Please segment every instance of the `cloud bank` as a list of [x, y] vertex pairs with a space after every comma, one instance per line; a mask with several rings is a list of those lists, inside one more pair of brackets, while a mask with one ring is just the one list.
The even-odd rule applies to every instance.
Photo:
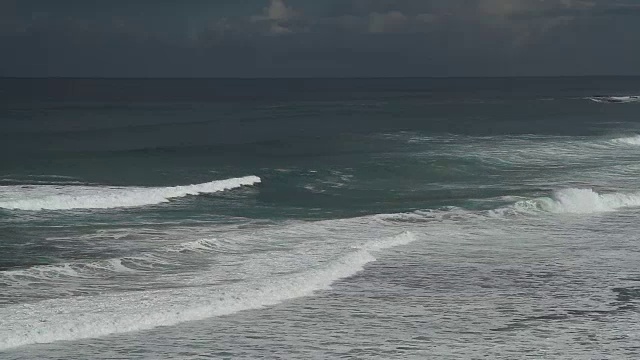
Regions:
[[101, 11], [91, 11], [91, 5], [80, 9], [77, 1], [58, 1], [56, 5], [34, 0], [14, 1], [0, 0], [0, 45], [15, 56], [0, 59], [0, 75], [9, 76], [370, 76], [465, 76], [627, 74], [638, 73], [636, 65], [640, 59], [640, 2], [629, 0], [339, 0], [316, 1], [256, 0], [225, 7], [226, 2], [154, 3], [133, 0], [127, 3], [115, 1]]

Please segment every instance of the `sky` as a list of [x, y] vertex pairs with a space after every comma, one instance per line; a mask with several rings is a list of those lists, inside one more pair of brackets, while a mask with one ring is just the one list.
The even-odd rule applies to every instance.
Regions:
[[180, 0], [0, 0], [0, 76], [23, 77], [371, 77], [420, 76], [509, 76], [640, 75], [640, 0]]

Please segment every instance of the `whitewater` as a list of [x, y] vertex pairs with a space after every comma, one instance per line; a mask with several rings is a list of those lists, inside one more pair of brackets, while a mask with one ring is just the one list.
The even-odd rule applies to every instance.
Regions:
[[248, 185], [253, 185], [260, 182], [260, 178], [252, 176], [213, 181], [199, 184], [157, 188], [97, 186], [70, 186], [40, 185], [0, 186], [0, 208], [35, 211], [40, 210], [100, 209], [152, 205], [167, 202], [171, 199], [193, 195], [213, 193]]
[[[190, 273], [189, 279], [183, 279], [177, 274], [168, 272], [162, 266], [184, 264], [188, 261], [181, 257], [192, 257], [196, 254], [209, 256], [224, 250], [217, 239], [201, 239], [155, 249], [153, 253], [143, 253], [128, 257], [108, 259], [98, 262], [37, 266], [22, 270], [0, 272], [0, 281], [12, 287], [28, 284], [57, 284], [61, 287], [93, 282], [109, 273], [129, 276], [129, 279], [119, 279], [119, 283], [143, 291], [122, 291], [111, 295], [91, 294], [76, 294], [68, 298], [45, 299], [38, 302], [7, 306], [0, 309], [0, 350], [32, 344], [100, 337], [106, 335], [133, 332], [236, 313], [240, 311], [274, 305], [290, 299], [311, 295], [320, 290], [330, 289], [332, 283], [364, 270], [365, 265], [376, 260], [374, 254], [383, 250], [414, 243], [417, 233], [423, 238], [438, 239], [437, 234], [453, 235], [461, 230], [455, 228], [483, 221], [489, 222], [501, 219], [542, 216], [546, 213], [593, 213], [613, 211], [626, 207], [640, 206], [640, 195], [618, 194], [599, 194], [590, 189], [565, 189], [554, 192], [553, 196], [519, 201], [506, 208], [482, 212], [472, 212], [460, 209], [452, 209], [426, 213], [378, 215], [371, 217], [313, 223], [296, 223], [265, 229], [262, 235], [268, 238], [276, 237], [309, 236], [308, 233], [335, 228], [349, 229], [349, 243], [339, 243], [334, 239], [319, 245], [308, 241], [303, 244], [305, 256], [319, 249], [332, 254], [332, 258], [310, 261], [298, 269], [281, 273], [275, 269], [287, 260], [273, 256], [270, 264], [254, 260], [260, 257], [253, 253], [251, 266], [262, 276], [245, 276], [243, 282], [234, 284], [212, 283], [211, 278], [221, 277], [214, 267], [199, 266], [198, 273]], [[165, 289], [146, 289], [140, 282], [147, 280], [152, 274], [172, 281], [175, 285]], [[412, 230], [377, 241], [366, 241], [370, 236], [396, 230], [397, 225], [410, 223]], [[455, 224], [445, 221], [457, 217]], [[236, 278], [243, 271], [236, 269]], [[137, 278], [131, 274], [141, 272]], [[266, 276], [271, 271], [274, 275]]]
[[[115, 333], [136, 331], [229, 314], [239, 311], [276, 304], [287, 299], [309, 295], [318, 290], [325, 289], [333, 282], [361, 271], [364, 265], [376, 259], [370, 252], [409, 243], [415, 240], [411, 233], [405, 233], [389, 239], [365, 244], [362, 249], [343, 256], [329, 263], [292, 275], [255, 281], [241, 286], [228, 286], [216, 288], [205, 286], [199, 287], [124, 293], [115, 296], [89, 297], [76, 297], [69, 300], [49, 300], [30, 305], [3, 307], [0, 336], [0, 349], [28, 344], [97, 337]], [[33, 323], [34, 315], [39, 323]], [[198, 274], [203, 278], [209, 274]]]
[[[640, 133], [639, 80], [635, 78], [490, 78], [486, 79], [374, 79], [146, 80], [34, 79], [32, 83], [0, 79], [0, 92], [17, 95], [0, 103], [0, 359], [114, 359], [278, 358], [297, 359], [356, 358], [392, 359], [639, 358], [640, 325], [640, 252]], [[37, 83], [43, 92], [15, 91]], [[62, 98], [46, 89], [68, 89]]]

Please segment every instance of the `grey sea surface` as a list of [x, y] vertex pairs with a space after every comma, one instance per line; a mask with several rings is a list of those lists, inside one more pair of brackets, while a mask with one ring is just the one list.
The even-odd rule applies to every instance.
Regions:
[[638, 244], [640, 240], [640, 78], [588, 77], [580, 78], [381, 79], [0, 79], [0, 128], [0, 359], [179, 359], [218, 358], [541, 359], [632, 359], [640, 357], [640, 277]]

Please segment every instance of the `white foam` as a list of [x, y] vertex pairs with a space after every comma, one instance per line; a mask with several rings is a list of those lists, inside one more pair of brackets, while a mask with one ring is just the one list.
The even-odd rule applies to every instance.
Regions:
[[64, 264], [48, 265], [38, 265], [25, 269], [11, 270], [0, 272], [0, 279], [7, 281], [20, 283], [23, 281], [44, 281], [81, 276], [71, 263], [65, 263]]
[[236, 285], [211, 287], [191, 287], [175, 289], [130, 292], [110, 295], [77, 297], [41, 301], [37, 303], [14, 305], [0, 309], [0, 350], [29, 344], [99, 337], [119, 333], [137, 331], [229, 314], [244, 310], [273, 305], [294, 298], [311, 295], [316, 291], [329, 288], [333, 282], [353, 275], [363, 270], [365, 264], [377, 260], [368, 250], [378, 250], [409, 243], [416, 238], [410, 233], [404, 233], [395, 237], [367, 244], [360, 249], [317, 267], [295, 274]]
[[613, 211], [623, 208], [640, 206], [640, 194], [636, 193], [627, 194], [623, 193], [614, 193], [600, 194], [591, 189], [571, 188], [555, 191], [551, 198], [541, 198], [521, 201], [515, 204], [515, 208], [524, 212], [541, 211], [555, 213], [592, 213]]
[[157, 256], [163, 253], [197, 253], [211, 252], [216, 249], [218, 244], [217, 239], [200, 239], [193, 241], [161, 247], [153, 252], [145, 252], [132, 256], [119, 257], [87, 262], [72, 262], [47, 265], [35, 265], [28, 268], [0, 272], [0, 280], [4, 280], [11, 284], [15, 283], [20, 284], [27, 282], [44, 282], [54, 280], [62, 280], [74, 278], [91, 278], [104, 276], [106, 272], [110, 276], [119, 273], [134, 273], [172, 264], [168, 258]]
[[215, 239], [201, 239], [197, 240], [180, 244], [167, 248], [166, 251], [171, 252], [195, 252], [210, 251], [215, 249], [216, 244]]
[[640, 96], [639, 96], [633, 95], [635, 96], [598, 96], [586, 98], [588, 99], [595, 102], [602, 103], [623, 103], [640, 102]]
[[0, 208], [16, 210], [27, 210], [31, 211], [44, 210], [101, 209], [144, 206], [167, 202], [171, 199], [192, 195], [214, 193], [243, 186], [253, 185], [262, 181], [256, 176], [247, 176], [245, 177], [227, 179], [192, 185], [168, 187], [102, 187], [80, 186], [57, 186], [49, 185], [27, 186], [0, 186]]
[[385, 225], [397, 223], [401, 224], [406, 223], [417, 223], [415, 224], [434, 222], [454, 222], [465, 221], [465, 220], [499, 216], [498, 213], [492, 213], [476, 212], [456, 207], [447, 207], [447, 208], [424, 210], [419, 210], [409, 213], [386, 214], [376, 215], [374, 218], [380, 221], [386, 222]]
[[637, 136], [625, 137], [619, 138], [611, 140], [612, 143], [617, 144], [627, 145], [636, 146], [640, 146], [640, 135], [635, 135]]
[[110, 269], [115, 272], [121, 272], [126, 273], [131, 272], [135, 272], [135, 270], [130, 268], [126, 266], [122, 263], [123, 259], [119, 258], [114, 258], [116, 259], [110, 259], [107, 261]]
[[412, 232], [406, 231], [397, 236], [368, 243], [363, 248], [367, 250], [373, 251], [386, 249], [409, 244], [415, 241], [416, 239], [415, 235]]
[[83, 263], [79, 262], [73, 263], [65, 263], [49, 265], [37, 265], [25, 269], [9, 270], [0, 272], [0, 280], [4, 280], [11, 284], [22, 284], [25, 282], [48, 282], [54, 280], [62, 280], [76, 278], [89, 278], [98, 277], [106, 273], [132, 273], [138, 270], [131, 268], [122, 263], [123, 260], [133, 263], [137, 265], [136, 261], [140, 260], [145, 258], [128, 257], [126, 258], [114, 258], [91, 262]]

